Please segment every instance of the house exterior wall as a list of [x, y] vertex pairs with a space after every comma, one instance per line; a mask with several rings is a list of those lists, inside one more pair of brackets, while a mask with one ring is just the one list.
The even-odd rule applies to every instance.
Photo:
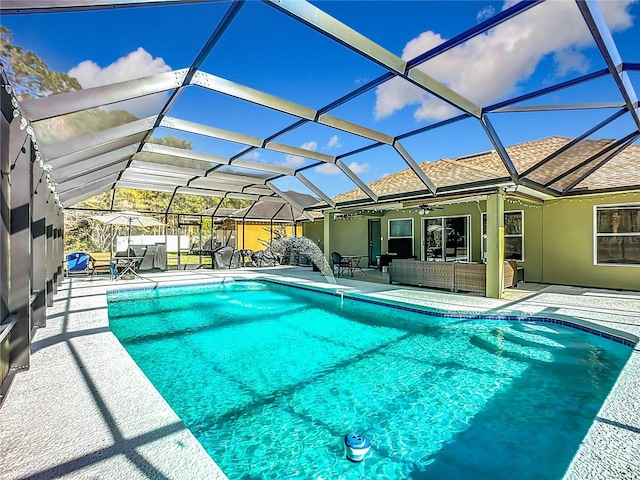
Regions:
[[365, 217], [349, 220], [335, 220], [331, 241], [331, 247], [332, 251], [336, 251], [344, 255], [368, 255], [368, 219]]
[[425, 215], [420, 215], [416, 208], [403, 211], [392, 211], [382, 217], [382, 253], [388, 253], [389, 224], [388, 220], [392, 219], [413, 218], [413, 224], [414, 228], [413, 237], [413, 254], [418, 260], [423, 260], [423, 238], [422, 225], [423, 219], [428, 218], [463, 216], [470, 216], [471, 254], [471, 261], [481, 261], [481, 214], [480, 209], [486, 211], [486, 202], [482, 201], [477, 204], [474, 202], [468, 202], [443, 206]]
[[[640, 203], [640, 192], [559, 199], [541, 204], [531, 204], [512, 199], [506, 199], [504, 211], [522, 211], [524, 217], [523, 256], [525, 261], [517, 261], [518, 266], [524, 267], [525, 280], [531, 282], [632, 290], [640, 290], [640, 266], [603, 266], [594, 264], [594, 205]], [[482, 212], [486, 212], [486, 200], [447, 205], [426, 215], [420, 215], [416, 208], [385, 213], [381, 218], [382, 253], [388, 253], [389, 219], [413, 218], [413, 252], [417, 259], [423, 259], [423, 244], [422, 219], [469, 215], [471, 224], [471, 260], [477, 262], [482, 260]], [[368, 254], [368, 217], [335, 222], [331, 235], [331, 249], [346, 255]], [[323, 248], [323, 221], [305, 224], [305, 235]]]
[[543, 233], [544, 229], [543, 222], [544, 207], [541, 205], [532, 205], [510, 204], [507, 202], [505, 206], [505, 211], [522, 210], [524, 217], [524, 241], [523, 262], [517, 262], [518, 266], [524, 267], [524, 279], [529, 282], [543, 282]]
[[636, 290], [640, 291], [640, 266], [606, 266], [594, 264], [594, 206], [599, 205], [635, 203], [640, 202], [640, 192], [622, 194], [600, 195], [593, 197], [583, 197], [550, 202], [543, 207], [544, 222], [543, 239], [543, 282], [547, 283], [619, 289]]
[[317, 220], [313, 222], [303, 222], [303, 235], [307, 238], [314, 242], [320, 249], [320, 250], [324, 251], [324, 224], [323, 220]]
[[[237, 249], [249, 249], [255, 251], [264, 250], [271, 239], [271, 232], [272, 226], [268, 223], [245, 223], [244, 228], [241, 222], [237, 223]], [[278, 232], [288, 236], [294, 236], [294, 229], [293, 225], [289, 225], [273, 224], [274, 235]], [[296, 227], [298, 237], [302, 235], [303, 231], [301, 226]]]

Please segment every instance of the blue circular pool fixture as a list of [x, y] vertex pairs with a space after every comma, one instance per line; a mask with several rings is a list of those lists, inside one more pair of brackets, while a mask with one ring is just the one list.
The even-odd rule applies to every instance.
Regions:
[[344, 436], [344, 441], [346, 449], [346, 456], [350, 461], [357, 462], [361, 462], [369, 451], [371, 447], [371, 440], [356, 433], [350, 433]]

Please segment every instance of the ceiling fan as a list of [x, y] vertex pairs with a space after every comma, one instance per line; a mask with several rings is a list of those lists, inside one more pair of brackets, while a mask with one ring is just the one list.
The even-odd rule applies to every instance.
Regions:
[[422, 205], [418, 205], [419, 212], [422, 216], [423, 215], [428, 212], [431, 212], [437, 210], [443, 210], [443, 207], [435, 206], [428, 204], [420, 204]]

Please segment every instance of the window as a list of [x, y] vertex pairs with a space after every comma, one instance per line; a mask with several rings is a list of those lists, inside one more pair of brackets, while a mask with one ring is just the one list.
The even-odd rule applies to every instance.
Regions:
[[[509, 211], [504, 213], [504, 235], [505, 239], [504, 246], [504, 259], [524, 261], [524, 250], [523, 245], [524, 241], [523, 230], [524, 216], [523, 211]], [[487, 213], [482, 213], [482, 259], [486, 260], [487, 240]]]
[[640, 265], [640, 204], [634, 205], [595, 206], [595, 238], [594, 247], [595, 263], [601, 265]]
[[462, 216], [460, 217], [451, 217], [427, 218], [423, 220], [423, 229], [424, 247], [423, 258], [426, 260], [437, 261], [470, 261], [470, 253], [469, 216]]
[[388, 252], [397, 254], [399, 258], [408, 258], [413, 256], [413, 219], [409, 218], [410, 219], [390, 219], [388, 223]]
[[389, 238], [404, 238], [413, 236], [413, 219], [400, 219], [396, 220], [389, 220]]

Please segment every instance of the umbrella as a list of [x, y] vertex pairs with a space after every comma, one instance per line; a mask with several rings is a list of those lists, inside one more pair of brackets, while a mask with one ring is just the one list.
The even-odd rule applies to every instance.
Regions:
[[166, 224], [159, 221], [154, 218], [146, 216], [140, 213], [131, 211], [125, 211], [121, 212], [114, 212], [104, 215], [92, 216], [92, 218], [107, 224], [114, 225], [124, 225], [128, 226], [128, 246], [130, 245], [131, 233], [131, 227], [133, 226], [140, 227], [165, 226]]

